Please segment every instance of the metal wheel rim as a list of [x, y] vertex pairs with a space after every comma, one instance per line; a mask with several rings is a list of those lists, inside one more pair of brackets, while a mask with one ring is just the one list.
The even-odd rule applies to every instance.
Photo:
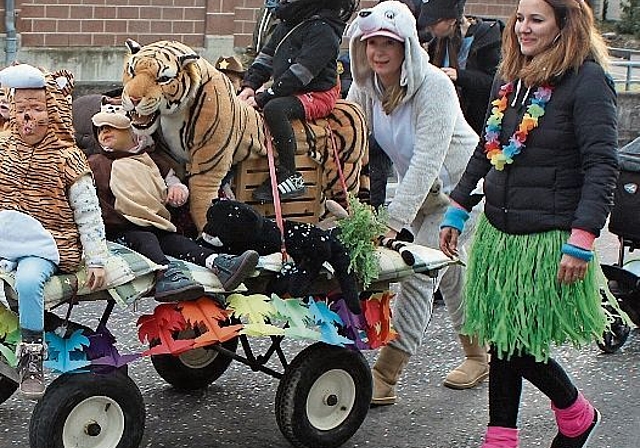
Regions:
[[308, 394], [306, 405], [306, 410], [307, 416], [311, 425], [319, 430], [327, 431], [335, 428], [339, 426], [346, 420], [354, 406], [356, 398], [356, 386], [352, 376], [345, 371], [340, 369], [333, 369], [324, 373], [315, 381]]
[[205, 367], [212, 363], [218, 355], [217, 351], [211, 349], [201, 348], [196, 348], [198, 349], [193, 349], [179, 355], [180, 361], [186, 366], [192, 369], [200, 369]]
[[125, 429], [125, 422], [124, 413], [120, 405], [110, 397], [104, 396], [92, 396], [77, 404], [69, 414], [65, 421], [62, 433], [63, 447], [104, 448], [115, 448], [122, 439]]

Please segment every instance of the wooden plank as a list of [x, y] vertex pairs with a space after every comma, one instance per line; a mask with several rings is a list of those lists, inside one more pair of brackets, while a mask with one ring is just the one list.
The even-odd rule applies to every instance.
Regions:
[[[304, 177], [307, 192], [302, 196], [297, 198], [282, 201], [282, 212], [285, 219], [293, 220], [302, 222], [317, 223], [322, 212], [320, 201], [322, 194], [321, 183], [322, 175], [321, 166], [314, 160], [305, 154], [297, 154], [296, 159], [296, 168]], [[263, 204], [252, 199], [252, 192], [268, 178], [269, 174], [268, 162], [266, 158], [248, 160], [239, 164], [237, 168], [234, 191], [237, 199], [250, 205], [265, 217], [275, 218], [275, 212], [273, 204], [267, 203]]]

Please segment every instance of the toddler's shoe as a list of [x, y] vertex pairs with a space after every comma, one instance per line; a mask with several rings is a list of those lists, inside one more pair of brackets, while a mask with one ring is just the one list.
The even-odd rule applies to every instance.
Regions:
[[46, 357], [46, 347], [44, 343], [40, 342], [20, 342], [17, 348], [19, 383], [19, 390], [27, 398], [38, 400], [44, 395], [46, 387], [44, 377], [43, 364]]
[[177, 266], [170, 264], [167, 270], [161, 273], [156, 283], [154, 297], [156, 301], [161, 302], [188, 301], [195, 300], [204, 295], [204, 287], [190, 278]]
[[234, 291], [244, 280], [244, 279], [253, 273], [257, 265], [259, 258], [259, 254], [253, 250], [248, 250], [239, 256], [223, 254], [218, 256], [214, 259], [212, 271], [218, 278], [222, 284], [223, 288], [227, 291]]

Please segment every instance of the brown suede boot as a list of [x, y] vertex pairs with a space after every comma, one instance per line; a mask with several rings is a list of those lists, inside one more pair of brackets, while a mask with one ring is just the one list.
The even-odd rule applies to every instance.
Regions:
[[454, 389], [466, 389], [473, 388], [487, 378], [489, 374], [488, 354], [486, 348], [479, 345], [468, 336], [462, 335], [458, 335], [463, 347], [466, 357], [464, 362], [449, 373], [443, 383], [444, 386]]
[[395, 387], [398, 381], [399, 377], [409, 360], [410, 356], [408, 353], [390, 346], [384, 346], [380, 351], [378, 358], [372, 369], [373, 383], [373, 392], [371, 404], [375, 406], [388, 405], [394, 404], [397, 399], [395, 391]]

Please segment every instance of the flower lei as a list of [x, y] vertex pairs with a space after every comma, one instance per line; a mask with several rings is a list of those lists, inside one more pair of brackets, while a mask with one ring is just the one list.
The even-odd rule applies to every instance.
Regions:
[[529, 132], [537, 127], [540, 119], [545, 113], [545, 108], [551, 97], [554, 88], [549, 85], [540, 86], [533, 95], [520, 124], [509, 140], [508, 144], [501, 147], [499, 139], [502, 128], [504, 113], [508, 106], [508, 95], [513, 92], [514, 86], [513, 81], [501, 86], [497, 99], [492, 102], [493, 107], [485, 129], [485, 154], [497, 170], [503, 170], [505, 165], [513, 163], [513, 158], [524, 149]]

